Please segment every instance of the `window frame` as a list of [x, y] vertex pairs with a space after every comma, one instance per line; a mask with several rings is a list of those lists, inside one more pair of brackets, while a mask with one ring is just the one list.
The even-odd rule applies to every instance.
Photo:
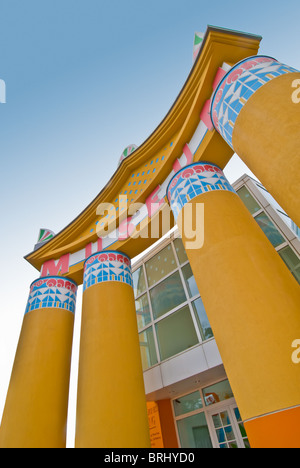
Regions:
[[[234, 406], [238, 407], [234, 396], [226, 400], [223, 400], [214, 404], [207, 406], [205, 403], [203, 390], [208, 387], [222, 382], [229, 379], [223, 377], [201, 386], [193, 388], [191, 391], [178, 395], [171, 399], [171, 404], [173, 417], [177, 439], [179, 448], [182, 448], [178, 428], [177, 421], [185, 419], [191, 416], [194, 416], [201, 413], [204, 413], [205, 418], [208, 429], [213, 447], [219, 449], [219, 443], [216, 437], [216, 433], [211, 418], [212, 414], [222, 412], [222, 410], [227, 411], [231, 413], [230, 409]], [[197, 391], [199, 391], [203, 406], [200, 408], [184, 414], [176, 416], [173, 402], [178, 399], [188, 395]], [[239, 433], [239, 429], [236, 425], [234, 418], [231, 423], [235, 430], [236, 437], [241, 449], [244, 443], [241, 444], [241, 438]]]
[[[189, 264], [189, 260], [187, 260], [181, 264], [177, 254], [174, 242], [177, 238], [181, 239], [179, 235], [173, 235], [165, 240], [157, 246], [157, 248], [138, 262], [136, 264], [133, 269], [134, 272], [142, 267], [144, 275], [146, 288], [146, 290], [134, 297], [136, 301], [146, 294], [148, 299], [151, 322], [145, 326], [137, 330], [139, 334], [145, 332], [148, 328], [153, 327], [153, 332], [157, 363], [147, 368], [144, 372], [185, 352], [215, 338], [213, 337], [203, 341], [201, 331], [199, 328], [193, 305], [194, 301], [202, 297], [200, 292], [192, 297], [189, 296], [189, 292], [185, 280], [182, 270], [185, 266]], [[156, 328], [157, 323], [165, 319], [188, 305], [189, 311], [196, 334], [198, 342], [194, 345], [166, 359], [161, 358]], [[159, 317], [155, 319], [151, 300], [150, 291], [175, 273], [178, 272], [180, 277], [186, 300], [180, 304]], [[168, 246], [170, 244], [175, 260], [174, 269], [163, 277], [153, 285], [149, 286], [146, 267], [146, 262], [152, 258]]]
[[[253, 214], [249, 211], [243, 200], [239, 197], [242, 202], [248, 211], [254, 219], [259, 215], [263, 213], [268, 217], [280, 234], [284, 239], [284, 241], [276, 247], [274, 247], [269, 239], [268, 239], [274, 249], [277, 253], [286, 247], [289, 246], [295, 255], [300, 259], [300, 253], [296, 248], [291, 241], [290, 235], [297, 240], [297, 234], [290, 228], [284, 224], [284, 229], [280, 227], [279, 222], [284, 223], [280, 218], [275, 208], [271, 205], [269, 200], [260, 193], [257, 187], [259, 186], [262, 189], [268, 194], [271, 195], [261, 184], [247, 176], [237, 181], [234, 185], [234, 188], [237, 194], [240, 189], [244, 187], [248, 190], [249, 194], [253, 197], [256, 203], [262, 208]], [[280, 256], [281, 259], [284, 263], [290, 272], [293, 274], [291, 270]], [[289, 216], [284, 213], [290, 220]], [[300, 284], [296, 277], [297, 282]]]

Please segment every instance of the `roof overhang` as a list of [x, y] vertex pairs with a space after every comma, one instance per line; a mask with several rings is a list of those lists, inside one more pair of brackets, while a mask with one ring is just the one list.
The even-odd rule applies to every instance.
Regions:
[[[106, 234], [99, 229], [92, 229], [99, 218], [97, 211], [100, 204], [107, 203], [112, 203], [126, 191], [130, 177], [151, 162], [157, 155], [161, 155], [166, 148], [163, 162], [158, 163], [156, 172], [143, 183], [144, 189], [133, 195], [133, 203], [145, 204], [147, 200], [168, 177], [171, 172], [175, 162], [182, 156], [185, 145], [190, 142], [199, 127], [200, 117], [204, 107], [212, 95], [215, 77], [222, 64], [226, 63], [231, 66], [243, 59], [257, 54], [262, 37], [212, 26], [208, 26], [198, 56], [184, 85], [173, 105], [163, 120], [143, 144], [121, 163], [105, 186], [91, 203], [67, 226], [53, 238], [36, 250], [27, 255], [25, 259], [40, 271], [43, 264], [50, 260], [57, 260], [66, 255], [78, 252], [102, 238]], [[193, 161], [210, 161], [224, 168], [233, 154], [232, 150], [215, 130], [212, 128], [207, 131], [198, 148], [193, 154]], [[116, 241], [113, 246], [113, 250], [121, 250], [132, 258], [158, 240], [156, 238], [138, 236]], [[80, 284], [83, 274], [83, 260], [70, 267], [67, 275]], [[159, 221], [161, 210], [154, 215], [160, 227], [159, 236], [164, 234], [163, 223]], [[150, 217], [140, 225], [140, 230], [147, 229], [151, 220]], [[120, 212], [113, 221], [112, 226], [120, 226]], [[171, 228], [175, 221], [171, 216]], [[118, 162], [116, 156], [116, 167]]]

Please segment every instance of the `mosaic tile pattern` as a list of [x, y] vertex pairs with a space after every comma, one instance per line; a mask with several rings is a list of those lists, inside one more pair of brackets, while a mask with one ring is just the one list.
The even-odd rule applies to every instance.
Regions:
[[292, 73], [297, 71], [295, 69], [282, 64], [272, 58], [264, 56], [255, 56], [246, 59], [235, 65], [225, 76], [221, 81], [215, 92], [212, 100], [211, 113], [213, 123], [215, 128], [222, 136], [233, 149], [232, 140], [233, 131], [236, 120], [241, 110], [255, 92], [264, 85], [275, 78], [288, 73]]
[[193, 62], [195, 61], [200, 51], [202, 43], [203, 43], [204, 36], [205, 34], [200, 32], [196, 32], [194, 36], [193, 54]]
[[57, 308], [67, 310], [73, 313], [75, 313], [77, 286], [73, 281], [60, 277], [50, 277], [37, 279], [31, 286], [30, 292], [25, 314], [37, 309], [48, 308]]
[[209, 163], [194, 163], [178, 172], [173, 178], [170, 183], [167, 192], [169, 202], [176, 221], [179, 214], [184, 205], [197, 196], [209, 191], [224, 190], [236, 193], [227, 180], [222, 170], [216, 165]]
[[122, 161], [132, 154], [137, 148], [137, 145], [133, 144], [132, 144], [125, 148], [120, 158], [119, 159], [118, 165], [120, 165]]
[[129, 285], [133, 288], [133, 282], [131, 268], [131, 261], [125, 254], [114, 251], [104, 251], [93, 255], [86, 260], [84, 270], [84, 274], [83, 291], [96, 284], [104, 282], [113, 281], [121, 282]]

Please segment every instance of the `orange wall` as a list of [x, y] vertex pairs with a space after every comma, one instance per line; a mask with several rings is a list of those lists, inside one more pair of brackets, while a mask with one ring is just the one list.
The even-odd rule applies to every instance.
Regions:
[[149, 423], [151, 444], [151, 448], [178, 448], [178, 444], [171, 404], [171, 400], [167, 399], [163, 400], [160, 400], [156, 402], [147, 402], [148, 415]]

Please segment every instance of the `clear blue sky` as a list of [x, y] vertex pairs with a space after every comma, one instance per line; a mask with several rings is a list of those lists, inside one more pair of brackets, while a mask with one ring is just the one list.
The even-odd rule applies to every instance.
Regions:
[[[139, 145], [150, 135], [166, 114], [183, 86], [192, 65], [192, 50], [194, 31], [205, 31], [208, 24], [263, 35], [261, 53], [273, 56], [284, 63], [300, 69], [300, 4], [299, 0], [274, 1], [268, 0], [237, 1], [169, 0], [0, 0], [0, 79], [5, 80], [7, 88], [7, 104], [0, 104], [1, 214], [2, 268], [0, 274], [1, 307], [0, 312], [0, 418], [30, 285], [39, 274], [22, 258], [34, 247], [40, 227], [46, 227], [58, 232], [78, 214], [104, 186], [115, 170], [119, 156], [127, 145], [133, 143]], [[232, 172], [232, 182], [236, 175]]]

